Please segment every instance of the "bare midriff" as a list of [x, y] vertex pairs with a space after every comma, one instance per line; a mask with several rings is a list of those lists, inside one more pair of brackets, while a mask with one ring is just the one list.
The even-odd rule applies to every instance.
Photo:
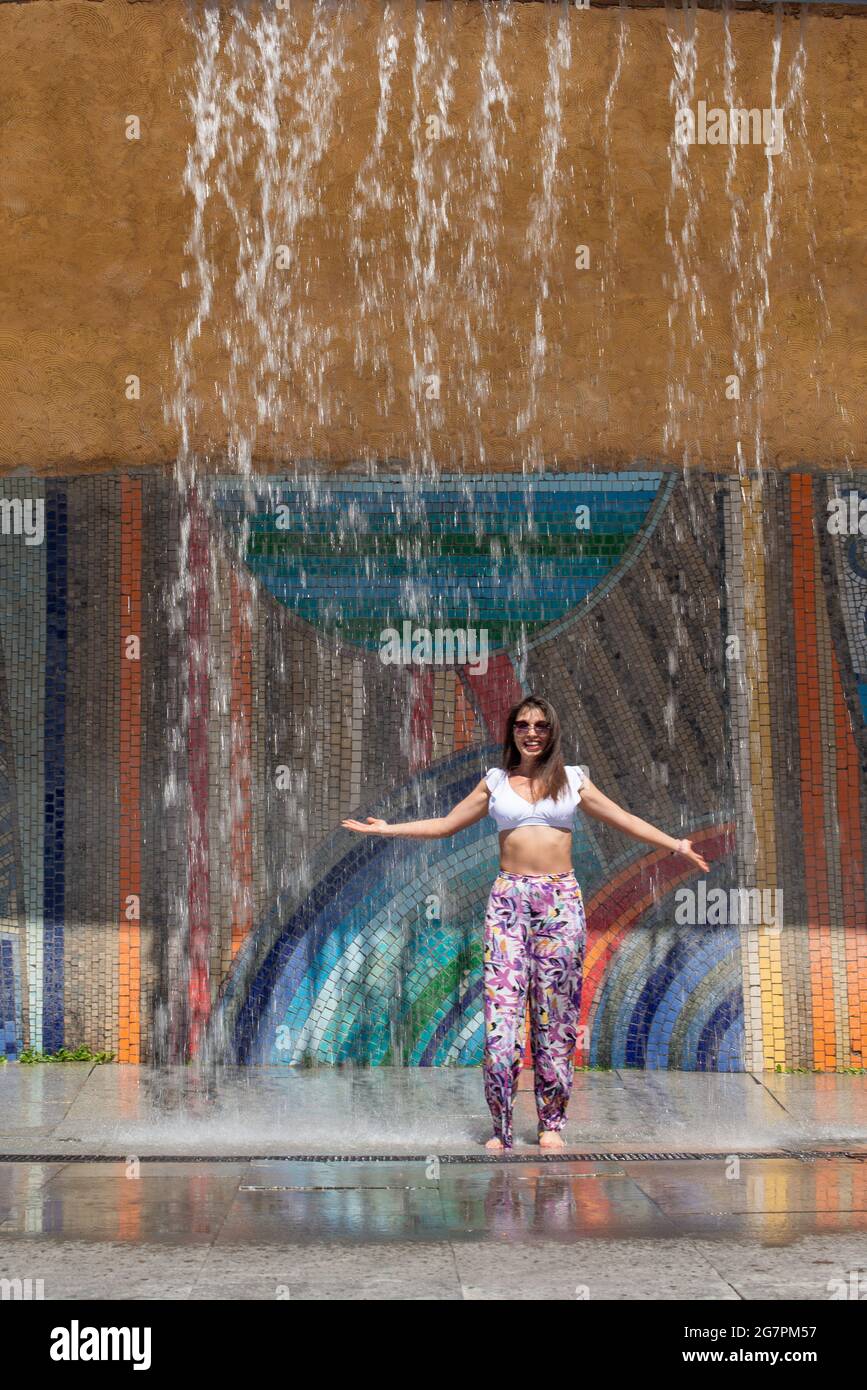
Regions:
[[573, 868], [571, 854], [571, 829], [540, 825], [526, 825], [499, 832], [500, 870], [510, 873], [538, 875], [552, 873], [570, 873]]

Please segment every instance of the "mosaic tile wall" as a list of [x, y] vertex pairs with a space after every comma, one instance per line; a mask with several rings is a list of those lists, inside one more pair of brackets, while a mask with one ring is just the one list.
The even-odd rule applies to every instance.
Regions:
[[[415, 487], [402, 477], [272, 479], [250, 494], [231, 478], [206, 479], [184, 500], [170, 479], [145, 476], [4, 480], [0, 487], [0, 1015], [5, 1053], [85, 1043], [127, 1062], [186, 1059], [207, 1049], [240, 1062], [478, 1065], [482, 1054], [481, 935], [485, 901], [497, 867], [497, 832], [489, 819], [446, 841], [359, 838], [339, 827], [346, 815], [409, 819], [447, 811], [498, 758], [503, 712], [524, 689], [543, 691], [561, 711], [568, 754], [617, 802], [674, 834], [689, 832], [713, 865], [704, 884], [673, 860], [578, 813], [573, 841], [589, 928], [578, 1064], [715, 1070], [861, 1067], [867, 1008], [867, 477], [794, 474], [745, 479], [639, 471], [455, 478]], [[472, 630], [488, 647], [418, 664], [385, 664], [382, 633], [412, 628]], [[732, 907], [749, 893], [781, 909], [757, 922]], [[684, 888], [693, 890], [698, 916], [683, 920]]]

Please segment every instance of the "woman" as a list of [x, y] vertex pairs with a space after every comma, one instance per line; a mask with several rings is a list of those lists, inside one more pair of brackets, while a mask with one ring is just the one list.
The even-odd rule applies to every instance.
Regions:
[[528, 694], [507, 715], [501, 768], [491, 768], [468, 796], [443, 817], [396, 824], [368, 816], [366, 824], [347, 818], [342, 826], [364, 834], [444, 839], [492, 814], [498, 826], [501, 870], [488, 899], [484, 933], [485, 1037], [483, 1071], [486, 1100], [493, 1119], [494, 1135], [485, 1146], [491, 1150], [512, 1149], [512, 1107], [523, 1060], [525, 1002], [529, 991], [531, 1034], [540, 1148], [563, 1149], [562, 1132], [573, 1081], [586, 932], [582, 894], [572, 869], [571, 826], [576, 807], [637, 839], [678, 854], [705, 872], [709, 866], [686, 839], [678, 840], [617, 806], [599, 791], [577, 766], [563, 766], [561, 724], [552, 705], [545, 699]]

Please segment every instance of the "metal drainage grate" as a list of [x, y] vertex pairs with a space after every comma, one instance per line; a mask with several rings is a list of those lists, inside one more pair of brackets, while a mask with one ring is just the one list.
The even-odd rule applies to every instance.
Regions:
[[360, 1153], [355, 1154], [301, 1153], [273, 1154], [136, 1154], [132, 1146], [126, 1153], [0, 1153], [0, 1163], [126, 1163], [132, 1155], [141, 1163], [227, 1163], [238, 1164], [261, 1163], [391, 1163], [492, 1164], [584, 1162], [643, 1162], [667, 1160], [709, 1161], [779, 1159], [848, 1159], [867, 1162], [867, 1151], [810, 1149], [743, 1151], [731, 1149], [713, 1152], [663, 1151], [612, 1151], [606, 1152], [565, 1150], [552, 1153], [468, 1154], [440, 1154], [432, 1153], [382, 1154]]

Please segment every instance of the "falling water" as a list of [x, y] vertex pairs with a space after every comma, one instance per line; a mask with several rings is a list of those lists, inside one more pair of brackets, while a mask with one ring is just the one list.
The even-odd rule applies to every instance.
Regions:
[[[771, 302], [770, 267], [774, 252], [782, 191], [773, 140], [764, 145], [765, 184], [756, 225], [751, 225], [745, 201], [738, 193], [738, 148], [731, 140], [724, 187], [729, 204], [730, 238], [728, 265], [731, 275], [732, 364], [740, 392], [747, 391], [745, 402], [736, 394], [732, 404], [739, 497], [737, 506], [728, 512], [727, 529], [733, 555], [742, 554], [743, 574], [725, 577], [732, 620], [729, 634], [740, 644], [737, 659], [726, 663], [732, 688], [730, 700], [732, 762], [738, 821], [737, 852], [738, 881], [753, 889], [777, 886], [776, 848], [770, 831], [759, 832], [759, 825], [769, 823], [764, 804], [765, 794], [759, 767], [763, 755], [755, 736], [769, 675], [767, 636], [762, 618], [769, 557], [765, 527], [765, 456], [764, 417], [767, 317]], [[737, 73], [729, 9], [724, 14], [724, 91], [727, 110], [750, 105], [737, 90]], [[782, 7], [777, 4], [771, 51], [768, 107], [776, 120], [782, 35]], [[746, 977], [754, 973], [762, 946], [755, 931], [745, 930], [741, 942]], [[761, 1047], [761, 1018], [750, 1031], [751, 1045]], [[744, 440], [751, 433], [752, 477], [745, 453]], [[783, 150], [787, 148], [788, 99], [783, 114]], [[795, 81], [795, 66], [790, 71], [790, 99]], [[734, 592], [739, 577], [742, 593]]]
[[683, 0], [682, 26], [676, 26], [668, 9], [668, 36], [674, 70], [669, 90], [672, 114], [669, 145], [670, 179], [665, 208], [665, 237], [673, 260], [673, 276], [665, 276], [671, 299], [668, 315], [669, 351], [666, 418], [662, 439], [668, 448], [681, 450], [684, 467], [690, 463], [692, 436], [684, 434], [684, 422], [691, 424], [700, 417], [700, 400], [690, 388], [694, 361], [702, 341], [702, 320], [707, 309], [696, 254], [696, 243], [704, 192], [689, 157], [689, 146], [678, 138], [677, 112], [695, 108], [695, 86], [698, 63], [697, 0]]
[[[763, 216], [755, 263], [759, 279], [757, 305], [755, 319], [755, 358], [756, 378], [755, 391], [754, 462], [760, 478], [762, 474], [764, 446], [763, 427], [763, 404], [765, 389], [764, 375], [766, 359], [765, 326], [770, 303], [769, 268], [773, 252], [779, 207], [779, 191], [775, 184], [775, 157], [771, 143], [765, 145], [766, 170], [766, 186], [762, 202]], [[777, 91], [782, 35], [782, 5], [778, 2], [775, 6], [775, 27], [772, 44], [769, 107], [773, 113], [777, 108]]]
[[[795, 166], [796, 150], [804, 173], [804, 197], [800, 200], [804, 213], [802, 222], [810, 269], [811, 286], [816, 318], [816, 333], [813, 360], [813, 377], [818, 398], [823, 389], [831, 391], [842, 419], [846, 422], [846, 415], [837, 399], [833, 383], [824, 386], [819, 380], [819, 365], [831, 326], [829, 310], [817, 262], [817, 246], [815, 188], [815, 157], [807, 126], [807, 44], [808, 10], [803, 6], [800, 12], [798, 42], [790, 64], [785, 118], [786, 140], [783, 151], [784, 166], [790, 178]], [[826, 112], [820, 108], [817, 112], [824, 142], [828, 143]]]
[[[763, 562], [751, 541], [751, 530], [744, 535], [744, 521], [752, 515], [752, 485], [744, 452], [741, 395], [747, 384], [747, 356], [752, 340], [752, 322], [755, 312], [755, 257], [748, 254], [749, 219], [744, 200], [737, 192], [739, 142], [730, 140], [724, 185], [729, 204], [730, 240], [726, 257], [731, 279], [732, 366], [739, 387], [732, 404], [735, 459], [740, 480], [740, 517], [732, 518], [730, 525], [740, 528], [739, 539], [747, 554], [747, 568]], [[749, 619], [755, 614], [755, 587], [745, 576], [742, 609], [727, 577], [729, 610], [732, 615], [729, 635], [739, 643], [737, 659], [727, 662], [727, 677], [734, 687], [730, 700], [732, 727], [733, 777], [738, 810], [737, 881], [753, 887], [755, 883], [760, 848], [755, 829], [751, 767], [751, 751], [748, 730], [735, 725], [740, 713], [752, 709], [754, 684], [750, 673], [757, 669], [760, 657], [756, 624]], [[729, 113], [739, 105], [736, 87], [736, 61], [729, 3], [724, 8], [724, 102]], [[751, 392], [748, 409], [751, 414], [755, 409]], [[736, 549], [732, 538], [728, 538], [733, 554]]]
[[[531, 219], [524, 253], [535, 272], [534, 328], [528, 349], [527, 398], [516, 422], [518, 431], [526, 435], [522, 460], [524, 472], [531, 475], [524, 489], [524, 514], [513, 519], [513, 542], [518, 554], [513, 576], [516, 593], [506, 595], [507, 602], [520, 602], [520, 590], [529, 577], [527, 555], [537, 535], [532, 474], [543, 467], [543, 453], [539, 427], [539, 399], [542, 380], [553, 369], [546, 333], [546, 312], [552, 334], [555, 330], [556, 311], [550, 306], [552, 266], [559, 243], [565, 172], [561, 161], [565, 145], [563, 75], [571, 68], [572, 49], [569, 5], [563, 0], [548, 16], [546, 39], [547, 75], [543, 99], [544, 124], [541, 137], [540, 188], [531, 201]], [[518, 667], [522, 682], [525, 678], [526, 633], [522, 625], [517, 645]]]
[[[194, 353], [212, 306], [215, 270], [209, 244], [206, 217], [210, 175], [220, 139], [223, 114], [219, 73], [220, 23], [217, 12], [206, 9], [197, 32], [196, 54], [189, 100], [193, 131], [183, 175], [183, 186], [192, 198], [192, 220], [184, 250], [192, 260], [192, 271], [183, 273], [182, 286], [193, 288], [193, 308], [186, 329], [174, 341], [175, 389], [165, 413], [177, 428], [178, 446], [175, 474], [178, 497], [179, 548], [177, 573], [171, 581], [165, 607], [170, 641], [181, 643], [185, 631], [192, 584], [190, 565], [192, 520], [196, 505], [196, 462], [191, 439], [199, 411]], [[170, 929], [162, 944], [162, 977], [173, 984], [155, 1003], [153, 1057], [158, 1064], [181, 1059], [186, 1049], [189, 972], [187, 945], [189, 939], [190, 857], [180, 861], [179, 876], [169, 882], [167, 907]], [[190, 719], [189, 666], [179, 661], [175, 681], [176, 722], [167, 721], [167, 765], [163, 798], [167, 824], [166, 851], [173, 840], [186, 845], [191, 827], [184, 826], [186, 752]]]
[[[547, 76], [544, 94], [545, 123], [542, 138], [541, 165], [541, 191], [534, 197], [526, 252], [536, 267], [536, 296], [533, 334], [529, 346], [527, 401], [516, 421], [521, 432], [534, 430], [538, 423], [539, 391], [548, 360], [548, 344], [545, 327], [546, 308], [549, 300], [553, 253], [559, 242], [563, 171], [560, 162], [565, 142], [562, 74], [571, 67], [572, 52], [569, 4], [563, 1], [549, 19], [546, 41], [547, 57]], [[537, 469], [542, 463], [541, 441], [537, 431], [528, 438], [524, 465]]]
[[[281, 172], [279, 213], [281, 246], [285, 247], [284, 264], [292, 273], [280, 273], [271, 309], [273, 325], [271, 336], [281, 363], [286, 363], [293, 379], [303, 387], [310, 442], [332, 420], [333, 406], [328, 387], [328, 371], [333, 360], [333, 327], [323, 319], [318, 306], [306, 292], [299, 265], [298, 245], [303, 222], [318, 210], [318, 174], [331, 141], [337, 136], [337, 113], [347, 31], [344, 7], [322, 3], [315, 6], [312, 30], [302, 58], [295, 118], [287, 135], [283, 135], [284, 161]], [[297, 395], [275, 394], [274, 431], [280, 430], [285, 419], [292, 421], [298, 409]], [[296, 451], [304, 450], [300, 439]]]
[[475, 141], [466, 142], [459, 192], [464, 206], [472, 208], [467, 241], [461, 256], [458, 285], [460, 343], [459, 388], [467, 419], [468, 442], [477, 467], [482, 471], [486, 464], [483, 412], [491, 391], [490, 375], [482, 360], [482, 343], [493, 336], [502, 307], [497, 300], [500, 284], [500, 233], [502, 210], [503, 175], [507, 166], [504, 147], [506, 129], [514, 132], [515, 126], [509, 112], [509, 93], [501, 67], [503, 40], [512, 23], [511, 1], [484, 0], [484, 47], [481, 60], [478, 103], [473, 118]]
[[[210, 623], [225, 623], [210, 565], [214, 547], [230, 543], [212, 527], [199, 474], [214, 459], [247, 489], [236, 554], [246, 556], [250, 514], [279, 500], [255, 465], [274, 463], [277, 439], [303, 492], [293, 522], [305, 534], [333, 497], [326, 480], [296, 462], [314, 453], [325, 429], [342, 425], [344, 405], [333, 382], [344, 330], [363, 391], [374, 393], [382, 420], [407, 404], [413, 437], [401, 492], [393, 501], [396, 556], [406, 574], [382, 624], [409, 617], [432, 626], [446, 611], [424, 563], [429, 487], [446, 464], [485, 468], [486, 411], [493, 392], [485, 348], [511, 331], [504, 280], [504, 202], [513, 190], [506, 143], [518, 126], [506, 66], [516, 18], [509, 0], [484, 0], [478, 62], [465, 67], [450, 6], [385, 2], [377, 13], [372, 122], [348, 188], [349, 223], [320, 233], [344, 238], [357, 311], [345, 327], [323, 310], [318, 233], [322, 174], [353, 117], [345, 85], [353, 7], [316, 3], [307, 28], [290, 8], [200, 9], [192, 23], [194, 54], [188, 97], [192, 131], [182, 183], [189, 203], [186, 321], [174, 341], [174, 391], [166, 413], [177, 431], [178, 569], [166, 602], [171, 640], [177, 644], [177, 722], [169, 731], [164, 797], [168, 835], [190, 849], [170, 904], [171, 928], [162, 974], [172, 987], [157, 1009], [156, 1058], [180, 1061], [201, 1038], [185, 1004], [206, 981], [207, 960], [198, 955], [196, 879], [212, 845], [184, 791], [204, 771], [187, 760], [206, 697], [225, 713], [227, 680], [210, 653]], [[562, 1], [547, 7], [541, 127], [524, 252], [532, 277], [532, 324], [522, 357], [504, 383], [524, 471], [531, 474], [542, 464], [544, 412], [550, 408], [564, 310], [556, 291], [566, 201], [588, 196], [571, 178], [566, 132], [581, 54], [572, 28], [582, 20]], [[767, 153], [759, 225], [753, 226], [738, 187], [745, 155], [730, 143], [725, 170], [729, 242], [718, 251], [730, 274], [733, 370], [743, 383], [753, 376], [756, 392], [733, 404], [736, 463], [745, 476], [747, 439], [758, 470], [762, 467], [768, 316], [785, 169]], [[703, 402], [695, 382], [706, 370], [704, 335], [706, 304], [697, 244], [705, 193], [698, 160], [675, 139], [673, 119], [664, 214], [670, 265], [669, 356], [663, 443], [687, 464], [693, 458]], [[610, 343], [619, 254], [618, 177], [614, 133], [631, 55], [630, 17], [622, 4], [612, 34], [609, 77], [602, 114], [604, 236], [600, 259], [602, 306], [594, 327], [599, 375]], [[671, 112], [695, 106], [698, 59], [698, 0], [668, 13]], [[315, 706], [331, 679], [346, 694], [345, 715], [355, 736], [365, 718], [364, 664], [331, 634], [318, 640]], [[806, 50], [803, 29], [788, 74], [786, 135], [797, 134], [812, 202], [813, 164], [806, 136]], [[681, 649], [689, 644], [677, 593], [664, 725], [674, 738]], [[292, 789], [301, 817], [317, 791], [331, 726], [316, 729], [311, 771], [299, 773]], [[293, 863], [267, 863], [268, 892], [304, 888], [312, 871], [304, 851]], [[402, 748], [412, 769], [423, 761], [413, 741], [413, 676], [401, 674]], [[724, 11], [724, 99], [729, 108], [740, 105], [731, 16]], [[521, 590], [521, 557], [534, 525], [532, 477], [526, 479], [527, 512], [510, 526]], [[234, 794], [220, 804], [219, 846], [229, 846], [247, 811]], [[333, 533], [338, 551], [368, 526], [360, 508], [339, 512]], [[777, 105], [783, 12], [778, 4], [770, 58], [769, 105]], [[442, 456], [446, 405], [465, 436], [461, 456]], [[292, 662], [276, 632], [268, 678], [282, 683]], [[281, 727], [290, 745], [311, 729], [306, 712], [292, 710]], [[455, 277], [448, 274], [458, 208], [468, 223]], [[215, 405], [220, 435], [202, 444], [198, 432], [206, 407]], [[406, 1050], [399, 997], [390, 1022], [395, 1057]], [[827, 323], [811, 222], [809, 251], [817, 302]], [[360, 562], [360, 579], [373, 578], [379, 560], [374, 543]], [[464, 125], [456, 98], [470, 80], [472, 97]], [[351, 796], [363, 796], [361, 772], [355, 769]], [[340, 616], [338, 595], [323, 627]], [[210, 364], [218, 355], [222, 374], [214, 382]], [[455, 504], [473, 503], [472, 483]], [[240, 751], [239, 778], [250, 776]], [[262, 815], [280, 814], [269, 800]]]
[[[450, 47], [453, 40], [447, 6], [441, 6], [436, 20], [427, 20], [425, 6], [417, 5], [412, 70], [412, 116], [411, 123], [413, 203], [409, 216], [410, 272], [405, 314], [411, 369], [410, 398], [415, 427], [410, 465], [427, 474], [435, 470], [432, 431], [443, 426], [441, 394], [445, 386], [436, 330], [437, 309], [446, 301], [439, 256], [442, 238], [449, 226], [452, 166], [449, 118], [454, 93], [453, 76], [458, 62]], [[432, 42], [428, 34], [428, 27], [435, 29]]]
[[[228, 212], [237, 246], [232, 303], [222, 322], [221, 333], [227, 367], [227, 382], [219, 394], [225, 424], [229, 467], [247, 476], [251, 473], [259, 422], [268, 418], [274, 407], [275, 381], [280, 362], [273, 360], [273, 343], [270, 307], [274, 291], [273, 276], [280, 184], [280, 120], [278, 104], [282, 83], [295, 72], [285, 72], [282, 20], [278, 13], [263, 13], [253, 24], [244, 9], [234, 12], [224, 47], [224, 64], [230, 73], [225, 86], [223, 137], [214, 185]], [[260, 203], [255, 221], [246, 200], [237, 196], [247, 156], [255, 140], [255, 187]]]
[[[745, 317], [749, 303], [749, 283], [743, 259], [746, 214], [743, 200], [737, 193], [738, 142], [732, 141], [729, 146], [725, 180], [726, 194], [729, 202], [731, 238], [728, 249], [727, 260], [732, 282], [731, 301], [731, 313], [734, 373], [739, 383], [746, 383], [746, 329]], [[736, 107], [735, 78], [736, 63], [731, 25], [731, 9], [727, 0], [724, 11], [724, 97], [726, 110], [731, 111]], [[732, 402], [736, 462], [740, 474], [745, 470], [742, 435], [740, 389]]]
[[398, 138], [390, 129], [394, 100], [394, 84], [400, 51], [401, 29], [395, 5], [385, 0], [377, 42], [379, 93], [373, 141], [361, 164], [354, 184], [351, 208], [352, 233], [350, 247], [359, 308], [354, 331], [354, 364], [359, 375], [367, 370], [373, 374], [378, 412], [385, 416], [396, 400], [395, 370], [390, 345], [396, 326], [393, 294], [389, 295], [388, 283], [396, 278], [400, 254], [388, 229], [390, 224], [386, 216], [394, 207], [395, 169], [388, 161], [387, 137]]
[[601, 283], [602, 311], [596, 321], [597, 357], [601, 373], [604, 358], [610, 347], [614, 310], [615, 282], [618, 264], [617, 255], [619, 225], [616, 210], [616, 165], [613, 152], [613, 116], [629, 43], [625, 0], [620, 0], [618, 11], [617, 46], [613, 70], [606, 93], [604, 106], [603, 143], [604, 155], [603, 194], [607, 223], [607, 230], [601, 257]]
[[[208, 250], [205, 215], [209, 194], [208, 175], [216, 153], [223, 113], [218, 86], [219, 78], [218, 59], [220, 40], [219, 16], [214, 10], [205, 10], [197, 34], [196, 55], [189, 101], [193, 138], [188, 147], [182, 185], [192, 199], [193, 207], [190, 231], [183, 250], [192, 258], [195, 281], [194, 309], [185, 331], [175, 338], [173, 347], [175, 376], [174, 393], [167, 407], [166, 418], [174, 421], [178, 432], [177, 479], [179, 487], [183, 484], [191, 458], [191, 434], [196, 418], [194, 363], [195, 346], [212, 307], [214, 268]], [[185, 271], [181, 281], [182, 289], [191, 286], [191, 275]]]
[[[195, 50], [188, 100], [193, 131], [182, 181], [193, 205], [183, 286], [193, 290], [190, 318], [174, 343], [175, 389], [165, 413], [177, 428], [178, 568], [166, 598], [169, 633], [185, 657], [177, 664], [176, 723], [168, 732], [164, 803], [172, 821], [189, 856], [172, 886], [162, 974], [172, 985], [156, 1008], [154, 1055], [158, 1061], [179, 1060], [204, 1048], [209, 996], [205, 889], [210, 853], [202, 800], [208, 780], [206, 725], [210, 704], [226, 713], [226, 678], [211, 654], [209, 607], [216, 592], [211, 577], [214, 539], [193, 436], [205, 400], [196, 362], [204, 336], [217, 330], [210, 322], [217, 282], [233, 268], [216, 248], [222, 209], [234, 234], [235, 258], [231, 301], [218, 326], [226, 379], [215, 384], [225, 430], [216, 452], [245, 485], [246, 514], [236, 541], [238, 554], [245, 555], [254, 495], [252, 470], [261, 428], [277, 431], [286, 419], [296, 428], [298, 453], [305, 439], [299, 424], [308, 418], [307, 436], [330, 421], [332, 407], [327, 388], [333, 330], [312, 307], [301, 278], [298, 249], [304, 224], [318, 209], [317, 171], [335, 132], [346, 24], [329, 4], [316, 4], [306, 40], [289, 10], [239, 8], [226, 16], [207, 6], [190, 19]], [[222, 846], [233, 846], [248, 809], [236, 789], [232, 796], [221, 799], [217, 831]], [[231, 731], [232, 749], [224, 754], [240, 787], [249, 783], [248, 752]], [[244, 621], [253, 623], [255, 593], [239, 581], [239, 610]], [[233, 911], [250, 916], [243, 890], [232, 885]], [[287, 88], [296, 95], [292, 110], [284, 109]], [[249, 190], [251, 161], [256, 203], [251, 207]], [[296, 881], [303, 881], [306, 865], [293, 865]], [[317, 507], [316, 489], [311, 489], [307, 506]], [[285, 866], [274, 884], [286, 887]], [[215, 617], [225, 628], [227, 613]]]

